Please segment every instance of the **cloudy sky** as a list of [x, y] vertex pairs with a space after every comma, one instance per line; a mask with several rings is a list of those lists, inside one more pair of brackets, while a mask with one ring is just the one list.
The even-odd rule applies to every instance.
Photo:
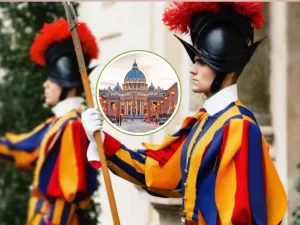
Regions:
[[138, 53], [128, 53], [127, 55], [123, 55], [114, 60], [111, 64], [107, 66], [101, 75], [99, 82], [100, 82], [100, 89], [108, 88], [109, 86], [114, 87], [119, 81], [120, 87], [124, 83], [124, 79], [126, 75], [132, 68], [135, 58], [137, 63], [139, 70], [143, 72], [145, 76], [147, 81], [148, 87], [150, 86], [152, 81], [155, 87], [159, 86], [164, 89], [168, 89], [175, 82], [177, 82], [177, 77], [175, 72], [171, 66], [167, 62], [161, 58], [153, 54], [145, 52]]

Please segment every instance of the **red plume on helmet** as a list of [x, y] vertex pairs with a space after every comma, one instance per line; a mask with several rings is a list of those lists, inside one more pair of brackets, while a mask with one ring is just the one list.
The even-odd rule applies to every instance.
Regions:
[[[30, 55], [32, 60], [36, 63], [44, 66], [46, 63], [45, 55], [48, 49], [51, 45], [62, 41], [66, 39], [71, 38], [71, 32], [68, 27], [68, 22], [63, 19], [58, 19], [53, 23], [49, 24], [45, 24], [38, 35], [35, 39], [30, 49]], [[89, 56], [90, 59], [96, 59], [99, 54], [99, 49], [95, 38], [85, 23], [81, 22], [77, 24], [77, 29], [81, 43], [83, 53]]]
[[262, 8], [262, 3], [248, 2], [173, 2], [166, 8], [162, 19], [165, 24], [170, 30], [175, 31], [179, 33], [188, 33], [190, 24], [192, 19], [192, 17], [195, 13], [208, 12], [218, 12], [222, 6], [231, 5], [233, 10], [234, 11], [249, 18], [250, 22], [255, 29], [260, 29], [264, 23], [263, 13]]

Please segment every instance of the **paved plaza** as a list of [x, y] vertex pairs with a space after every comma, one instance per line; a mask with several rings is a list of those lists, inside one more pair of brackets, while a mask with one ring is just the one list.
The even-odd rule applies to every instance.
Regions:
[[159, 125], [154, 123], [148, 123], [144, 122], [140, 119], [137, 119], [133, 121], [131, 120], [127, 120], [127, 122], [122, 122], [121, 126], [117, 125], [117, 123], [113, 123], [123, 130], [131, 132], [138, 133], [148, 132], [153, 130], [160, 126]]

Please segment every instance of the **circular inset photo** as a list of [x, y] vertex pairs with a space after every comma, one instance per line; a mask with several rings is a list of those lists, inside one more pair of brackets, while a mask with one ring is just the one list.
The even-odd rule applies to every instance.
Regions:
[[179, 107], [181, 99], [181, 93], [180, 82], [174, 69], [165, 59], [158, 55], [151, 52], [138, 50], [127, 52], [117, 56], [108, 63], [102, 71], [98, 79], [96, 88], [98, 97], [96, 101], [101, 112], [105, 117], [106, 121], [116, 129], [124, 133], [132, 135], [147, 135], [155, 132], [166, 126], [172, 119], [176, 113]]

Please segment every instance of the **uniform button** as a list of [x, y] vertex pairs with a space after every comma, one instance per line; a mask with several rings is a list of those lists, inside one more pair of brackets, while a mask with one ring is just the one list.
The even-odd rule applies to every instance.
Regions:
[[183, 199], [184, 199], [185, 202], [187, 199], [187, 197], [185, 195]]
[[187, 187], [187, 183], [184, 183], [184, 187]]
[[184, 171], [187, 175], [188, 171], [186, 168]]

